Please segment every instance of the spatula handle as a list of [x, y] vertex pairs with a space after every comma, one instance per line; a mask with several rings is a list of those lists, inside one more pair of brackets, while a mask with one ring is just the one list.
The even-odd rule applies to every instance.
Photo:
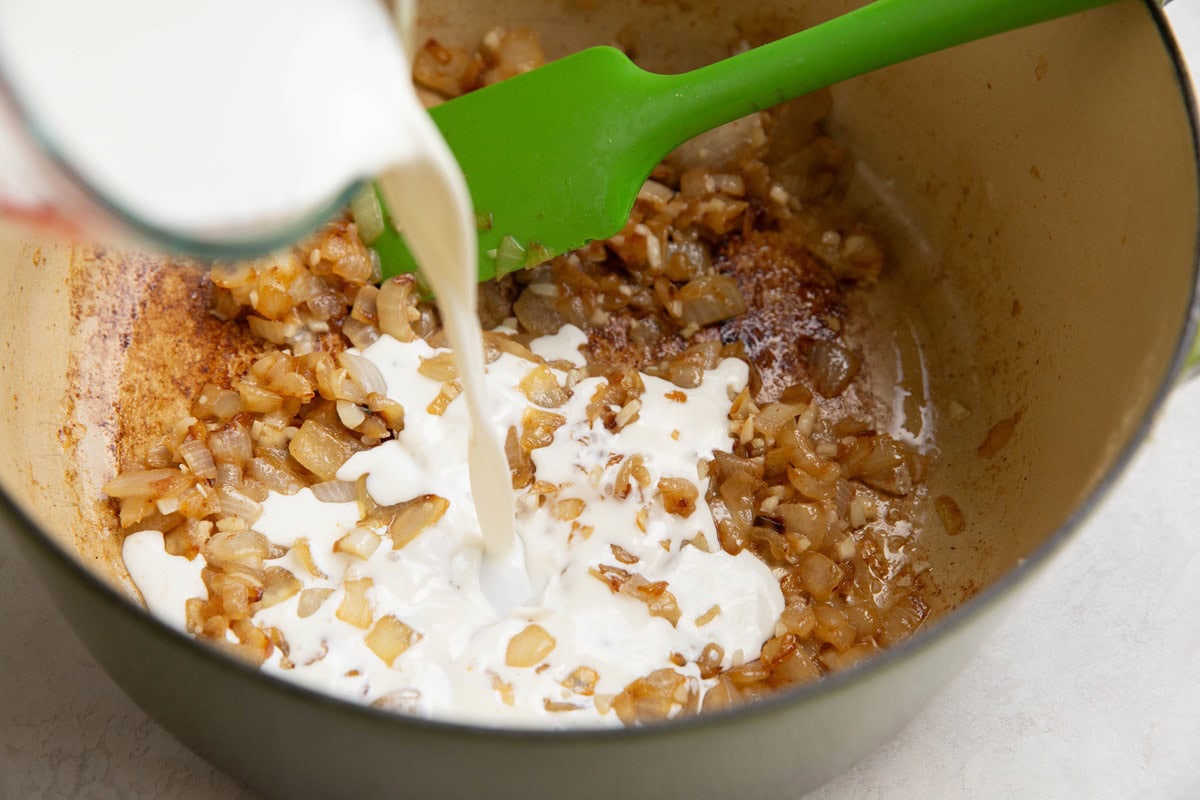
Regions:
[[879, 68], [978, 39], [1108, 4], [1115, 0], [878, 0], [864, 7], [785, 38], [691, 72], [673, 76], [660, 76], [655, 82], [654, 134], [664, 139], [657, 143], [664, 153], [693, 136], [746, 115]]

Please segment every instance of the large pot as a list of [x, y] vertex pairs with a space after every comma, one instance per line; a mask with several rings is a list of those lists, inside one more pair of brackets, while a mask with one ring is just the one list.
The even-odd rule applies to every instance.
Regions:
[[[936, 618], [907, 644], [854, 669], [734, 712], [634, 731], [558, 734], [485, 730], [399, 718], [319, 696], [240, 666], [154, 621], [138, 607], [98, 496], [121, 454], [180, 411], [197, 377], [212, 369], [213, 326], [194, 314], [203, 305], [197, 273], [152, 259], [6, 236], [0, 244], [0, 288], [10, 300], [0, 328], [4, 343], [0, 473], [9, 527], [84, 642], [136, 701], [184, 743], [264, 793], [277, 797], [474, 796], [792, 796], [836, 774], [895, 734], [961, 666], [1041, 564], [1062, 546], [1137, 446], [1183, 363], [1193, 330], [1200, 193], [1195, 126], [1186, 82], [1159, 10], [1150, 1], [1127, 2], [907, 64], [837, 86], [832, 125], [858, 159], [851, 196], [889, 240], [894, 262], [872, 310], [879, 325], [867, 340], [884, 382], [899, 352], [912, 373], [917, 343], [928, 370], [927, 396], [942, 408], [964, 406], [971, 415], [941, 414], [932, 491], [957, 498], [969, 523], [963, 535], [928, 540], [941, 586]], [[634, 33], [644, 65], [661, 70], [691, 67], [725, 54], [731, 41], [810, 25], [851, 5], [833, 0], [723, 4], [557, 0], [442, 1], [426, 13], [427, 33], [472, 43], [492, 24], [527, 24], [542, 32], [550, 56]], [[1012, 430], [1002, 449], [979, 447], [991, 432]]]

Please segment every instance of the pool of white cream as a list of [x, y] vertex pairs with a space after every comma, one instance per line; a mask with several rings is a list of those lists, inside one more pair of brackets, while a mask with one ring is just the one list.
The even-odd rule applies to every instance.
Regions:
[[[289, 569], [307, 588], [333, 591], [309, 617], [298, 616], [299, 594], [253, 615], [256, 626], [279, 629], [289, 646], [286, 658], [277, 650], [263, 666], [268, 673], [336, 696], [444, 720], [519, 727], [569, 727], [619, 725], [607, 702], [634, 680], [662, 667], [676, 669], [705, 691], [713, 681], [701, 679], [695, 661], [710, 642], [723, 648], [726, 667], [754, 657], [773, 632], [784, 601], [772, 571], [751, 553], [728, 555], [719, 548], [698, 465], [717, 449], [730, 449], [728, 414], [732, 398], [748, 381], [745, 363], [728, 359], [706, 373], [700, 386], [686, 390], [645, 374], [640, 416], [618, 431], [590, 424], [585, 411], [603, 378], [583, 378], [562, 407], [543, 409], [566, 418], [548, 446], [532, 452], [537, 482], [555, 484], [557, 493], [542, 502], [528, 490], [517, 491], [514, 509], [495, 509], [494, 513], [514, 513], [536, 596], [500, 617], [480, 591], [479, 572], [483, 540], [471, 496], [467, 464], [467, 414], [460, 397], [440, 417], [426, 410], [443, 385], [418, 373], [420, 361], [440, 353], [421, 340], [403, 344], [386, 336], [360, 353], [381, 369], [389, 396], [405, 407], [405, 428], [396, 438], [352, 457], [337, 474], [348, 482], [366, 476], [366, 487], [377, 504], [392, 505], [429, 493], [448, 499], [449, 508], [439, 521], [398, 550], [379, 526], [382, 543], [366, 560], [333, 550], [335, 542], [360, 523], [357, 503], [321, 503], [306, 489], [293, 496], [271, 494], [253, 528], [285, 549], [306, 538], [321, 577], [313, 576], [293, 551], [269, 564]], [[125, 542], [125, 561], [151, 612], [182, 628], [186, 599], [204, 595], [201, 556], [190, 562], [163, 551], [161, 534], [151, 531], [131, 535]], [[369, 631], [338, 618], [346, 581], [371, 580], [367, 594], [373, 621], [392, 616], [414, 631], [414, 643], [389, 665], [367, 645]], [[502, 439], [532, 405], [517, 385], [537, 364], [506, 352], [488, 366], [489, 417]], [[644, 601], [616, 592], [594, 573], [603, 565], [666, 584], [681, 612], [675, 622], [652, 614]], [[568, 326], [557, 335], [533, 341], [531, 350], [548, 361], [582, 363], [583, 332]], [[512, 666], [506, 656], [511, 639], [535, 623], [554, 643], [532, 666]], [[700, 489], [694, 512], [686, 516], [669, 513], [657, 489], [661, 478], [684, 478]], [[624, 460], [640, 455], [651, 478], [620, 498], [612, 489]], [[578, 676], [595, 674], [595, 682], [580, 694]], [[707, 549], [693, 545], [698, 533], [712, 546]], [[561, 384], [567, 373], [552, 370]]]

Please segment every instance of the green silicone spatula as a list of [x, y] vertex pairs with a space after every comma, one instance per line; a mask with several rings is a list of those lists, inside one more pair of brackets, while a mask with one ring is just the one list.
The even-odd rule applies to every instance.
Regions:
[[[438, 106], [430, 112], [465, 172], [479, 222], [480, 280], [509, 272], [617, 233], [625, 223], [644, 180], [659, 161], [687, 139], [735, 119], [869, 71], [966, 42], [1104, 5], [1114, 0], [879, 0], [831, 21], [695, 71], [677, 75], [660, 75], [641, 70], [613, 47], [592, 48]], [[399, 234], [389, 224], [372, 245], [380, 254], [385, 276], [410, 271], [416, 267]]]

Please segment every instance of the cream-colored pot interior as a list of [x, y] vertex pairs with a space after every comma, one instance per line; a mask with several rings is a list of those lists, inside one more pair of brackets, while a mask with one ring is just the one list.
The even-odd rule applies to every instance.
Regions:
[[[952, 539], [934, 524], [928, 543], [943, 593], [936, 605], [950, 607], [991, 584], [1044, 542], [1085, 502], [1141, 425], [1170, 371], [1191, 304], [1197, 212], [1194, 146], [1173, 66], [1147, 8], [1132, 0], [1085, 15], [961, 48], [837, 86], [831, 128], [854, 155], [851, 194], [890, 243], [892, 259], [885, 285], [870, 305], [869, 354], [876, 382], [887, 391], [902, 366], [910, 388], [923, 390], [913, 337], [922, 345], [940, 450], [930, 489], [957, 499], [967, 520], [967, 531]], [[216, 358], [222, 347], [243, 354], [247, 345], [206, 318], [203, 276], [194, 269], [110, 250], [31, 241], [11, 231], [0, 242], [0, 283], [7, 309], [0, 317], [2, 486], [53, 538], [127, 592], [117, 538], [98, 489], [115, 471], [120, 453], [139, 451], [148, 433], [181, 413], [198, 385], [240, 365], [240, 358]], [[762, 41], [849, 9], [844, 2], [622, 2], [618, 0], [444, 0], [426, 4], [425, 33], [472, 46], [489, 26], [526, 24], [540, 31], [550, 57], [595, 43], [632, 42], [643, 66], [664, 71], [693, 67], [729, 53], [741, 40]], [[919, 395], [907, 404], [910, 416], [918, 414]]]

